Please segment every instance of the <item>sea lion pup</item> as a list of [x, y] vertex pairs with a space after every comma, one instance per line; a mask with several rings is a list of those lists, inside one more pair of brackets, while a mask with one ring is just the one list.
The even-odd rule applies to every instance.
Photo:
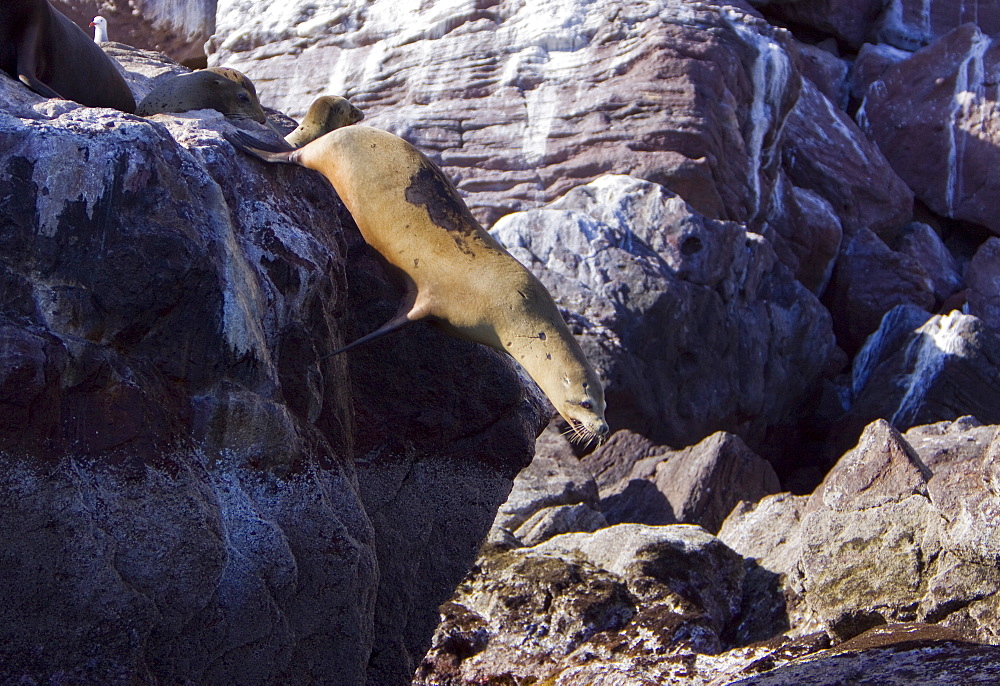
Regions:
[[100, 44], [98, 43], [108, 42], [107, 20], [99, 15], [93, 18], [89, 25], [95, 29], [94, 42]]
[[108, 107], [131, 113], [135, 111], [135, 100], [116, 63], [78, 26], [43, 0], [1, 0], [0, 5], [0, 69], [21, 81], [35, 92], [47, 98], [69, 99], [90, 107]]
[[240, 118], [249, 118], [260, 123], [266, 123], [266, 117], [258, 99], [254, 85], [242, 72], [231, 68], [215, 67], [177, 75], [167, 79], [155, 87], [138, 105], [135, 113], [141, 116], [150, 116], [157, 113], [180, 112], [201, 109], [214, 109], [229, 117]]
[[479, 225], [448, 178], [416, 148], [393, 134], [367, 126], [357, 125], [340, 128], [296, 150], [279, 152], [264, 150], [261, 143], [239, 131], [225, 136], [235, 146], [268, 162], [292, 163], [319, 171], [327, 178], [355, 220], [366, 242], [403, 274], [408, 291], [395, 317], [378, 329], [331, 354], [339, 353], [426, 317], [449, 334], [486, 345], [508, 353], [521, 364], [569, 424], [575, 441], [601, 440], [608, 434], [603, 387], [544, 285]]
[[325, 134], [342, 127], [356, 123], [364, 119], [364, 114], [356, 107], [342, 97], [336, 96], [322, 96], [312, 103], [305, 117], [296, 129], [284, 137], [285, 141], [294, 148], [302, 147]]

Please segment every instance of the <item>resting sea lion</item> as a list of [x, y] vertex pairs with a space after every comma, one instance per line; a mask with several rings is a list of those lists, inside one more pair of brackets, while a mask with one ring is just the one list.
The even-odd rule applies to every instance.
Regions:
[[159, 84], [139, 103], [136, 113], [142, 116], [168, 112], [182, 112], [199, 109], [214, 109], [228, 116], [238, 118], [249, 118], [261, 123], [266, 123], [266, 116], [259, 102], [254, 85], [243, 73], [231, 68], [208, 68], [174, 76]]
[[262, 144], [241, 132], [225, 135], [233, 145], [268, 162], [294, 163], [321, 172], [331, 183], [356, 222], [366, 242], [404, 274], [408, 292], [398, 313], [382, 327], [332, 354], [341, 352], [426, 317], [448, 333], [507, 352], [524, 367], [572, 428], [576, 441], [602, 440], [608, 432], [603, 387], [544, 286], [479, 225], [448, 178], [420, 152], [396, 135], [364, 125], [342, 127], [294, 151], [272, 152], [262, 149]]
[[0, 0], [0, 69], [17, 78], [37, 93], [49, 98], [69, 99], [90, 107], [109, 107], [130, 113], [135, 111], [135, 101], [127, 84], [113, 60], [78, 26], [43, 0]]
[[310, 107], [305, 117], [299, 126], [285, 137], [285, 141], [294, 148], [301, 147], [336, 129], [359, 122], [364, 118], [364, 114], [356, 107], [342, 97], [336, 96], [324, 96], [315, 100]]

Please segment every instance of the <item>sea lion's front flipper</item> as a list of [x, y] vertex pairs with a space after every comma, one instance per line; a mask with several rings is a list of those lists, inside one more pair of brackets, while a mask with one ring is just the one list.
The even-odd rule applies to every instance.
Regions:
[[374, 331], [354, 341], [347, 345], [319, 358], [324, 359], [339, 354], [357, 346], [398, 330], [412, 323], [428, 316], [429, 310], [426, 301], [419, 300], [416, 285], [408, 283], [407, 292], [398, 311], [390, 320]]
[[39, 33], [39, 22], [33, 22], [26, 30], [17, 48], [17, 64], [16, 69], [18, 79], [36, 93], [48, 98], [66, 99], [37, 78], [36, 71], [40, 59], [39, 48], [41, 37]]

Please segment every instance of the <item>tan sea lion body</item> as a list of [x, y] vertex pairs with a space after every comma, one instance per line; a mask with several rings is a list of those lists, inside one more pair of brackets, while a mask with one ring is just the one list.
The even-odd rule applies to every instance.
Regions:
[[78, 26], [43, 0], [0, 0], [0, 69], [21, 81], [37, 93], [49, 98], [69, 99], [90, 107], [108, 107], [131, 113], [135, 111], [135, 99], [114, 61]]
[[479, 225], [450, 181], [430, 160], [408, 143], [393, 134], [366, 126], [348, 126], [330, 133], [295, 151], [274, 153], [261, 150], [260, 143], [243, 134], [227, 137], [233, 144], [267, 161], [293, 163], [319, 171], [329, 180], [352, 215], [367, 243], [407, 277], [408, 292], [400, 311], [387, 323], [337, 353], [420, 319], [429, 318], [450, 334], [505, 351], [520, 363], [571, 426], [577, 440], [603, 439], [607, 432], [603, 387], [544, 286]]
[[285, 141], [294, 148], [301, 147], [336, 129], [359, 122], [364, 118], [363, 113], [343, 97], [335, 96], [322, 96], [313, 102], [303, 120], [295, 130], [285, 136]]
[[253, 83], [243, 73], [231, 68], [217, 67], [177, 75], [165, 80], [154, 88], [139, 104], [135, 112], [141, 116], [150, 116], [157, 113], [180, 112], [201, 109], [214, 109], [227, 116], [249, 118], [261, 123], [267, 122]]

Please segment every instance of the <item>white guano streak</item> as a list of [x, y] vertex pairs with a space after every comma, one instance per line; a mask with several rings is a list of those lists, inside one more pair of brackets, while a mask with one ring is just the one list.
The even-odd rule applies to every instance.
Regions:
[[983, 59], [990, 42], [977, 28], [969, 49], [959, 66], [955, 78], [955, 84], [949, 118], [948, 137], [947, 181], [945, 202], [948, 216], [953, 216], [956, 206], [956, 200], [962, 190], [961, 170], [968, 134], [967, 130], [974, 106], [985, 96]]
[[955, 312], [948, 315], [934, 317], [917, 330], [918, 335], [910, 344], [906, 354], [908, 358], [915, 355], [913, 368], [909, 375], [905, 394], [891, 420], [893, 426], [903, 426], [912, 423], [915, 419], [920, 403], [925, 397], [928, 385], [936, 380], [947, 357], [965, 357], [965, 340], [962, 336], [963, 319], [971, 316]]
[[528, 164], [538, 164], [542, 159], [546, 151], [547, 143], [557, 111], [558, 97], [558, 87], [543, 82], [536, 88], [524, 94], [527, 113], [527, 121], [521, 144], [522, 154]]
[[[744, 43], [755, 50], [757, 54], [752, 67], [753, 99], [750, 112], [751, 130], [747, 146], [750, 159], [749, 180], [753, 197], [751, 216], [756, 216], [760, 209], [761, 202], [760, 171], [780, 139], [780, 129], [785, 121], [778, 121], [778, 115], [790, 73], [790, 65], [788, 57], [780, 46], [770, 38], [755, 31], [743, 23], [739, 15], [727, 12], [723, 16]], [[775, 129], [771, 149], [764, 150], [764, 139], [770, 129]]]

